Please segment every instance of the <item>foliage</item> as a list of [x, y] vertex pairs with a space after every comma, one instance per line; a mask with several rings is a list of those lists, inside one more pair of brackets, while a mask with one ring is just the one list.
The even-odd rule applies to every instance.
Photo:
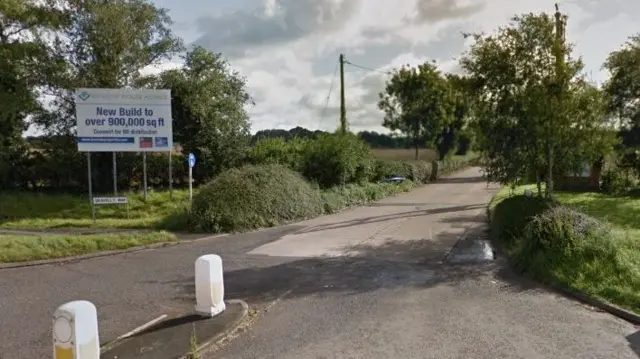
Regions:
[[247, 152], [246, 160], [252, 164], [282, 164], [295, 171], [301, 172], [303, 169], [303, 160], [308, 147], [311, 140], [299, 137], [294, 137], [288, 141], [284, 138], [280, 137], [264, 137], [256, 142]]
[[628, 193], [630, 189], [635, 185], [634, 181], [630, 177], [628, 171], [617, 169], [613, 169], [605, 172], [602, 177], [602, 191], [609, 194], [614, 195], [623, 195]]
[[496, 205], [491, 214], [491, 231], [492, 237], [498, 240], [503, 244], [510, 247], [517, 243], [518, 238], [521, 238], [524, 234], [526, 225], [537, 215], [554, 206], [555, 203], [540, 197], [528, 197], [521, 195], [504, 199]]
[[222, 173], [209, 183], [201, 187], [193, 200], [191, 211], [191, 224], [193, 229], [209, 233], [242, 231], [278, 225], [291, 221], [313, 217], [323, 213], [323, 204], [320, 192], [309, 184], [297, 173], [279, 164], [249, 165], [239, 168], [233, 168]]
[[[491, 228], [497, 242], [503, 245], [513, 264], [519, 271], [543, 282], [566, 287], [586, 293], [639, 312], [640, 289], [639, 260], [640, 247], [638, 240], [640, 233], [635, 225], [635, 215], [627, 215], [634, 199], [617, 197], [612, 198], [596, 193], [571, 193], [559, 192], [558, 197], [563, 204], [549, 205], [548, 201], [535, 197], [516, 196], [507, 198], [500, 194], [494, 198], [497, 203], [492, 212]], [[603, 211], [604, 202], [612, 202]], [[543, 206], [528, 206], [537, 202]], [[508, 224], [509, 231], [505, 230], [504, 224]], [[580, 212], [587, 211], [589, 216]], [[516, 192], [522, 192], [521, 186]]]
[[20, 173], [32, 162], [27, 154], [27, 148], [22, 138], [22, 133], [30, 127], [25, 117], [41, 113], [43, 109], [38, 99], [41, 94], [40, 88], [47, 87], [60, 63], [43, 39], [43, 34], [57, 29], [65, 23], [65, 17], [59, 11], [51, 8], [51, 2], [7, 0], [0, 3], [0, 187], [10, 188], [20, 181]]
[[[377, 106], [385, 113], [383, 126], [393, 131], [399, 131], [411, 139], [416, 150], [416, 160], [419, 146], [427, 144], [435, 144], [439, 142], [438, 136], [453, 122], [455, 108], [455, 99], [453, 90], [447, 80], [433, 64], [427, 62], [416, 67], [404, 66], [395, 70], [386, 84], [384, 92], [379, 94], [380, 100]], [[440, 154], [442, 159], [445, 154]]]
[[249, 143], [249, 120], [244, 106], [251, 100], [246, 89], [246, 81], [237, 72], [230, 70], [228, 62], [219, 54], [213, 53], [201, 47], [195, 47], [184, 56], [185, 66], [179, 69], [165, 71], [159, 75], [141, 79], [138, 83], [155, 88], [169, 88], [172, 92], [173, 131], [175, 140], [182, 146], [184, 153], [193, 152], [199, 159], [198, 166], [194, 168], [194, 178], [199, 181], [205, 181], [225, 170], [239, 164]]
[[336, 213], [351, 207], [364, 205], [381, 199], [385, 197], [391, 196], [410, 191], [413, 187], [414, 183], [410, 181], [406, 181], [399, 183], [368, 183], [360, 185], [356, 184], [351, 184], [344, 186], [338, 186], [322, 191], [322, 197], [324, 204], [324, 213], [329, 214]]
[[538, 184], [545, 176], [547, 195], [553, 194], [553, 177], [595, 160], [610, 151], [613, 141], [605, 126], [604, 99], [597, 88], [584, 79], [581, 60], [571, 57], [572, 46], [564, 41], [564, 29], [567, 18], [560, 18], [561, 27], [557, 28], [553, 18], [545, 14], [527, 14], [514, 17], [510, 26], [501, 28], [492, 35], [474, 35], [475, 41], [470, 50], [461, 60], [461, 65], [470, 75], [476, 100], [473, 106], [475, 134], [478, 142], [477, 147], [483, 153], [489, 178], [502, 183], [514, 183], [533, 177]]
[[[609, 110], [620, 119], [623, 125], [632, 128], [636, 128], [640, 127], [640, 33], [630, 37], [628, 41], [619, 49], [611, 53], [608, 57], [604, 65], [606, 69], [610, 72], [610, 77], [605, 86], [605, 90], [610, 97]], [[636, 146], [640, 145], [640, 142], [635, 142]]]
[[370, 154], [367, 144], [352, 133], [348, 132], [347, 133], [325, 134], [320, 135], [316, 140], [310, 142], [306, 149], [304, 156], [302, 170], [303, 175], [308, 179], [319, 184], [321, 187], [326, 188], [337, 185], [342, 185], [352, 182], [366, 179], [367, 171], [362, 169], [361, 166], [368, 165]]

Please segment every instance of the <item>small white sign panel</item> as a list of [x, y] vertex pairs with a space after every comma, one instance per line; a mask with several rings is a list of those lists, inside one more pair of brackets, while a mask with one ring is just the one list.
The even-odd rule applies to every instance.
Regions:
[[93, 205], [112, 204], [127, 204], [128, 202], [128, 198], [126, 197], [94, 197], [93, 200]]
[[108, 89], [78, 88], [75, 93], [78, 151], [83, 152], [167, 152], [173, 147], [171, 101], [171, 90], [127, 89]]

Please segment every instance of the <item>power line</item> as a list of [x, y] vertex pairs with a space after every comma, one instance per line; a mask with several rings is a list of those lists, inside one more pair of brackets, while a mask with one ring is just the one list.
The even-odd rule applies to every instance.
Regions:
[[347, 60], [345, 60], [345, 63], [354, 67], [369, 71], [376, 72], [384, 74], [391, 75], [392, 73], [391, 71], [387, 71], [379, 70], [356, 64], [353, 63]]
[[324, 108], [323, 109], [322, 114], [317, 127], [318, 127], [318, 130], [320, 126], [320, 122], [324, 120], [330, 99], [336, 76], [337, 71], [339, 67], [339, 61], [337, 61], [336, 64], [333, 74], [329, 89]]

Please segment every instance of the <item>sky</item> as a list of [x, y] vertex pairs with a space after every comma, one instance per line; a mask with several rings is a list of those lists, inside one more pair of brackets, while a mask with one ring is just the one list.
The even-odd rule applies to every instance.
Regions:
[[[378, 93], [383, 90], [387, 71], [404, 64], [416, 65], [433, 59], [443, 71], [459, 71], [456, 59], [470, 43], [462, 37], [461, 32], [491, 32], [508, 23], [512, 15], [533, 12], [554, 12], [554, 3], [558, 2], [562, 12], [569, 15], [568, 39], [576, 45], [575, 54], [582, 55], [588, 72], [594, 81], [603, 82], [608, 74], [601, 67], [608, 53], [620, 47], [631, 34], [640, 33], [640, 1], [632, 0], [379, 0], [153, 0], [157, 5], [168, 9], [174, 21], [173, 30], [189, 44], [197, 44], [225, 55], [233, 67], [246, 77], [249, 91], [256, 105], [248, 107], [253, 132], [273, 128], [287, 129], [298, 126], [310, 129], [335, 130], [339, 123], [339, 79], [335, 71], [339, 54], [343, 52], [348, 61], [374, 71], [347, 65], [345, 69], [345, 86], [348, 122], [353, 131], [369, 130], [387, 132], [381, 125], [383, 114], [377, 108]], [[180, 63], [167, 63], [161, 66], [145, 69], [146, 74], [178, 66]]]

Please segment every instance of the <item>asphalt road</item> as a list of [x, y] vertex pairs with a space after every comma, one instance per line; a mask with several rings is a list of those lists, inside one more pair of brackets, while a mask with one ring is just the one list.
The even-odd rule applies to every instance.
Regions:
[[636, 331], [632, 325], [532, 286], [497, 264], [454, 266], [440, 261], [459, 240], [484, 237], [483, 211], [495, 188], [487, 188], [475, 168], [420, 189], [367, 206], [281, 228], [196, 242], [172, 247], [65, 264], [0, 270], [0, 337], [0, 358], [45, 358], [51, 355], [51, 315], [57, 306], [71, 300], [86, 299], [95, 303], [99, 313], [101, 342], [109, 341], [161, 315], [178, 313], [193, 309], [193, 262], [202, 254], [216, 253], [222, 256], [225, 269], [226, 297], [244, 299], [257, 308], [287, 295], [257, 321], [252, 329], [232, 341], [211, 358], [578, 358], [636, 358], [627, 338]]

